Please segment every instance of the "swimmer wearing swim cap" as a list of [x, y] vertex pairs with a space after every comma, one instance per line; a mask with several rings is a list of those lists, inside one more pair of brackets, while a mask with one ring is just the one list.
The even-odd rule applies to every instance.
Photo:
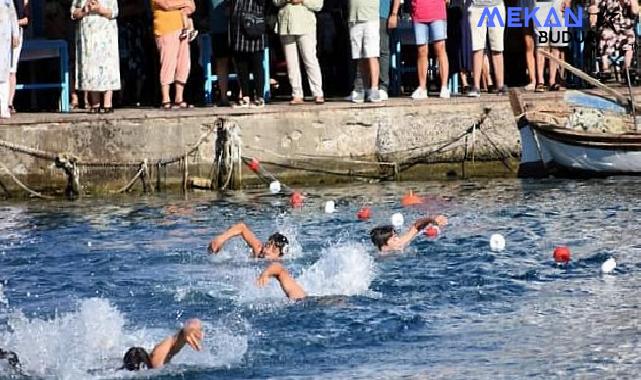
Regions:
[[128, 349], [123, 358], [123, 365], [121, 369], [132, 371], [147, 369], [159, 368], [169, 363], [172, 358], [181, 351], [184, 346], [188, 345], [193, 349], [201, 352], [203, 335], [201, 321], [197, 319], [191, 319], [184, 323], [184, 327], [175, 334], [166, 338], [154, 347], [150, 354], [143, 347], [132, 347]]
[[287, 237], [277, 232], [271, 235], [265, 244], [260, 241], [246, 224], [242, 223], [238, 223], [230, 228], [226, 231], [215, 238], [211, 241], [208, 248], [209, 252], [216, 254], [220, 251], [225, 243], [232, 238], [240, 235], [252, 250], [251, 256], [255, 258], [264, 258], [270, 260], [278, 260], [287, 252], [289, 244]]
[[430, 225], [444, 226], [448, 222], [446, 217], [442, 215], [437, 215], [439, 216], [422, 218], [415, 221], [409, 229], [404, 234], [400, 235], [396, 232], [394, 226], [390, 225], [380, 226], [375, 228], [370, 231], [370, 237], [373, 244], [377, 247], [379, 251], [384, 252], [401, 251], [417, 236], [419, 232], [423, 230]]

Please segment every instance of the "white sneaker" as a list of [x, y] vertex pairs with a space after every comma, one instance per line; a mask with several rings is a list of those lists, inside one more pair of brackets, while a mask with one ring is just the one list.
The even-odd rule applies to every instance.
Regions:
[[382, 101], [380, 94], [380, 90], [378, 89], [371, 89], [367, 98], [368, 101], [370, 102], [377, 103]]
[[363, 103], [365, 99], [364, 93], [353, 90], [349, 96], [344, 99], [347, 101], [349, 101], [355, 103]]
[[428, 97], [428, 93], [426, 89], [423, 89], [419, 87], [412, 93], [411, 98], [415, 100], [420, 100], [427, 99]]
[[450, 92], [448, 88], [446, 87], [442, 87], [440, 92], [439, 97], [442, 98], [446, 99], [450, 98]]
[[387, 101], [389, 98], [387, 91], [382, 89], [379, 89], [379, 96], [381, 101]]

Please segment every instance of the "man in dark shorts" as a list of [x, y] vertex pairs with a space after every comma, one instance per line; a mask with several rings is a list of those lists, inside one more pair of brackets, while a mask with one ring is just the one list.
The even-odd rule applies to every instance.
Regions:
[[228, 107], [231, 105], [228, 99], [227, 93], [229, 88], [228, 83], [229, 73], [232, 53], [229, 44], [228, 23], [230, 12], [230, 0], [208, 0], [209, 6], [209, 18], [211, 35], [212, 51], [218, 83], [218, 87], [220, 91], [220, 98], [217, 104], [222, 107]]

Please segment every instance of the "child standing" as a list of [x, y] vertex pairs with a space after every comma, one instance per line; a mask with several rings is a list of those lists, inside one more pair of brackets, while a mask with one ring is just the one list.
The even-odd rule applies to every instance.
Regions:
[[180, 35], [180, 40], [187, 39], [191, 43], [198, 35], [198, 31], [194, 28], [194, 24], [192, 19], [189, 14], [186, 10], [189, 9], [195, 9], [195, 5], [194, 0], [188, 0], [189, 6], [190, 8], [185, 8], [186, 11], [181, 10], [183, 28]]
[[12, 60], [13, 49], [19, 44], [19, 32], [15, 8], [12, 0], [0, 0], [0, 118], [10, 118], [9, 101], [9, 79]]

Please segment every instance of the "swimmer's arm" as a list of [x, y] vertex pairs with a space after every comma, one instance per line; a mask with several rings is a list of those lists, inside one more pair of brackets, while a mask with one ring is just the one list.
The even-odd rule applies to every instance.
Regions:
[[289, 299], [294, 300], [299, 300], [305, 298], [306, 294], [302, 287], [297, 283], [280, 263], [273, 263], [266, 269], [263, 272], [258, 278], [257, 283], [259, 287], [264, 287], [268, 283], [270, 278], [273, 277], [278, 281], [282, 289]]
[[203, 338], [201, 322], [197, 319], [193, 319], [186, 322], [184, 327], [174, 335], [166, 338], [157, 345], [152, 351], [150, 355], [151, 368], [158, 368], [170, 362], [173, 357], [187, 344], [195, 350], [200, 351], [202, 347], [202, 336]]
[[402, 249], [409, 245], [413, 239], [417, 236], [418, 233], [424, 229], [429, 225], [434, 225], [443, 226], [447, 224], [447, 219], [444, 215], [439, 215], [435, 217], [427, 217], [416, 220], [414, 224], [403, 234], [399, 238], [398, 242], [399, 246], [395, 249]]
[[247, 225], [243, 223], [238, 223], [227, 230], [227, 231], [213, 239], [208, 247], [210, 252], [214, 253], [218, 253], [225, 243], [232, 238], [240, 235], [243, 239], [251, 248], [254, 255], [258, 255], [262, 248], [262, 243], [255, 235]]

